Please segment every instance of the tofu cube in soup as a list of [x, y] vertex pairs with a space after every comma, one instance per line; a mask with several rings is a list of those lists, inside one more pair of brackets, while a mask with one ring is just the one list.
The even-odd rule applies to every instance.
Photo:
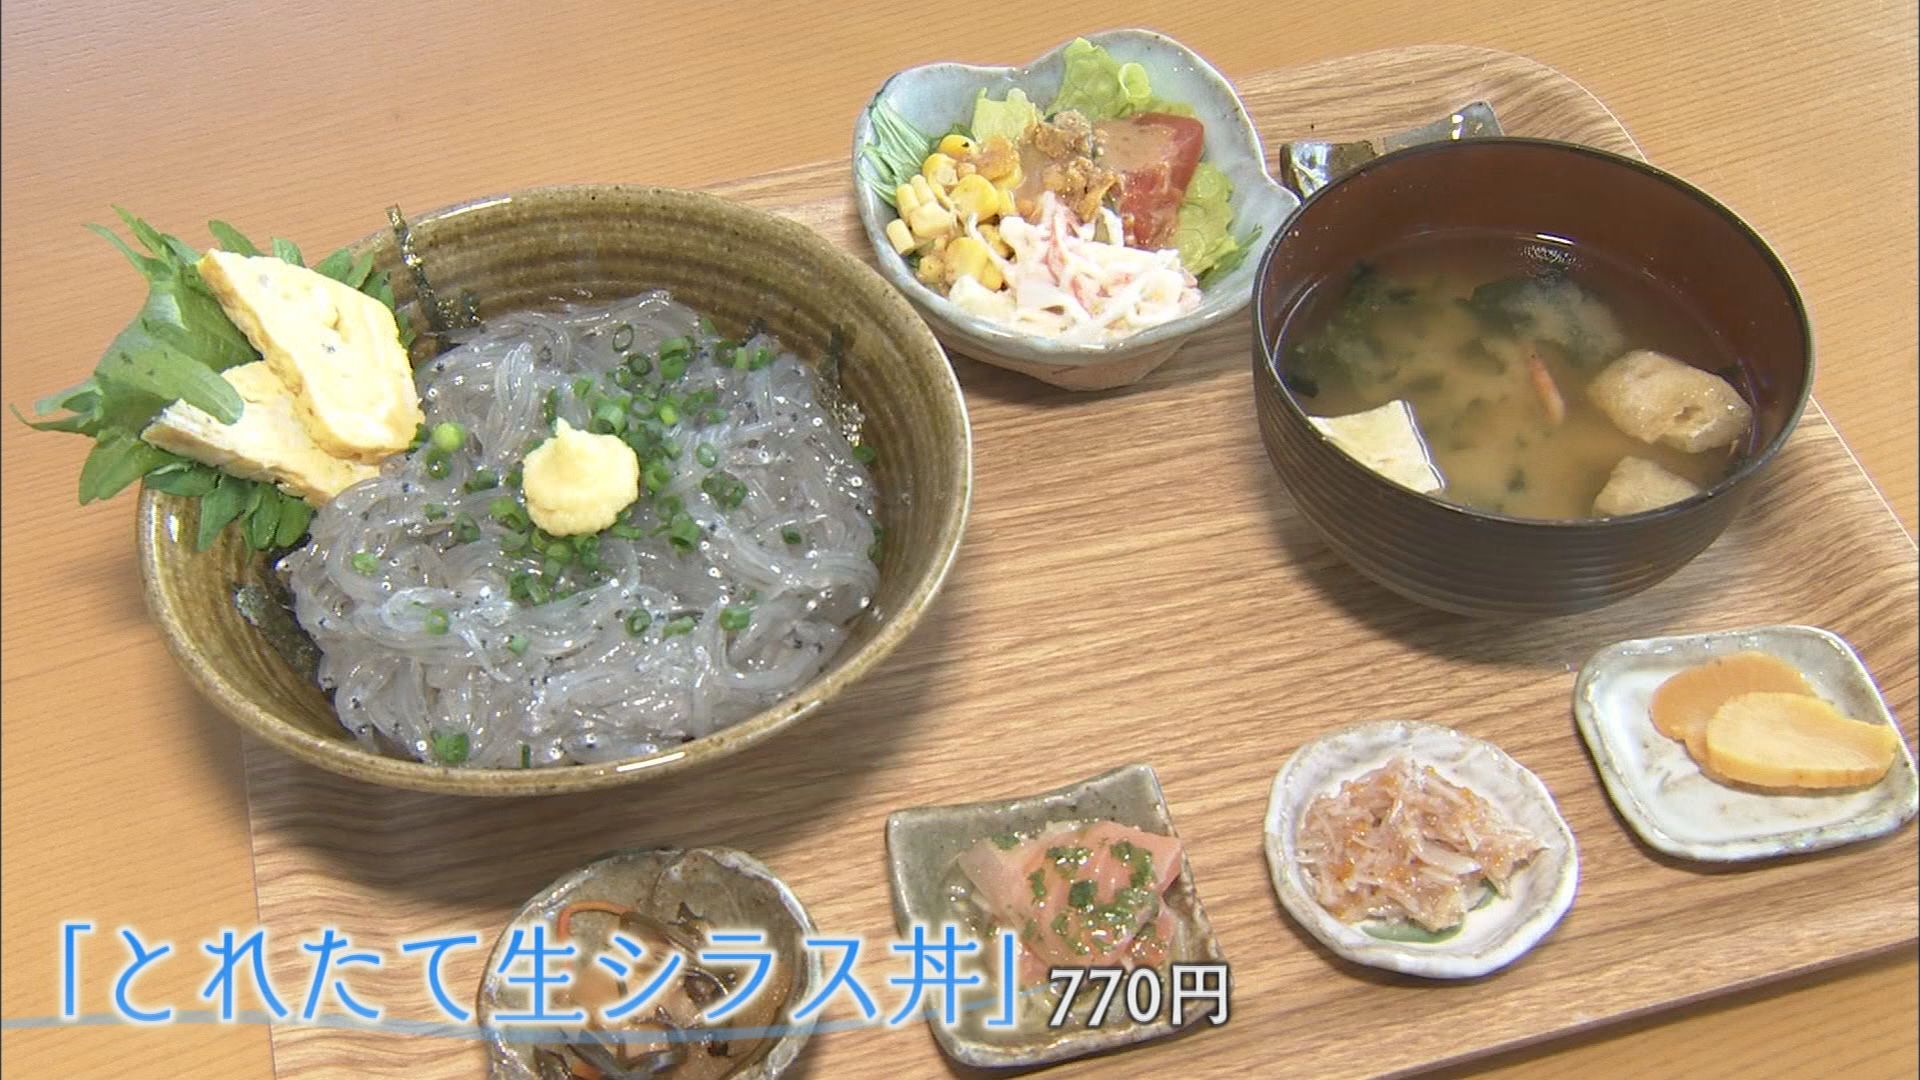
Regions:
[[1623, 459], [1616, 465], [1594, 503], [1593, 511], [1596, 516], [1615, 516], [1644, 512], [1681, 501], [1699, 493], [1702, 489], [1690, 481], [1647, 459], [1629, 456]]
[[1752, 422], [1752, 409], [1725, 379], [1653, 350], [1636, 350], [1621, 356], [1600, 373], [1587, 388], [1591, 400], [1624, 433], [1646, 444], [1660, 443], [1690, 453], [1730, 447], [1746, 433]]

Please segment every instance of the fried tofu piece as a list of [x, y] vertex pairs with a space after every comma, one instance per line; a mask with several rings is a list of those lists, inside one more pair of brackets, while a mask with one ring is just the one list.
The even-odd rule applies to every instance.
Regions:
[[407, 449], [424, 418], [408, 361], [392, 312], [379, 301], [325, 275], [266, 256], [250, 257], [213, 249], [196, 266], [229, 318], [242, 330], [292, 396], [295, 409], [311, 440], [330, 455], [371, 463]]
[[1591, 400], [1624, 433], [1646, 444], [1660, 443], [1690, 453], [1729, 447], [1746, 434], [1752, 423], [1752, 409], [1727, 380], [1655, 351], [1637, 350], [1625, 354], [1602, 370], [1587, 388]]
[[243, 399], [243, 413], [234, 424], [224, 424], [195, 406], [178, 401], [162, 411], [141, 435], [148, 443], [247, 479], [272, 481], [294, 492], [313, 505], [323, 505], [347, 487], [378, 474], [374, 466], [330, 456], [312, 440], [298, 414], [293, 397], [264, 360], [227, 369], [222, 374]]
[[1595, 516], [1617, 516], [1643, 512], [1679, 502], [1702, 491], [1697, 485], [1650, 460], [1629, 456], [1617, 463], [1592, 506]]

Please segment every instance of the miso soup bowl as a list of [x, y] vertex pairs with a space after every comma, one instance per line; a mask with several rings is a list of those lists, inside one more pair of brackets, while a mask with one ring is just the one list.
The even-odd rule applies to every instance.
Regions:
[[[1267, 248], [1259, 268], [1253, 303], [1255, 407], [1266, 451], [1300, 511], [1331, 547], [1362, 573], [1404, 597], [1446, 611], [1498, 620], [1563, 615], [1595, 609], [1648, 589], [1680, 569], [1713, 542], [1744, 505], [1798, 421], [1809, 395], [1813, 372], [1811, 331], [1802, 300], [1786, 268], [1750, 226], [1701, 191], [1642, 162], [1577, 145], [1530, 139], [1490, 138], [1427, 145], [1381, 156], [1313, 195]], [[1423, 233], [1459, 229], [1548, 234], [1649, 274], [1678, 292], [1727, 343], [1751, 373], [1755, 427], [1748, 454], [1714, 487], [1680, 503], [1635, 515], [1568, 521], [1525, 519], [1468, 508], [1400, 486], [1360, 464], [1309, 424], [1307, 410], [1280, 377], [1279, 363], [1296, 339], [1316, 328], [1303, 316], [1316, 283], [1336, 281], [1357, 261]]]
[[[912, 307], [876, 273], [801, 224], [710, 195], [655, 187], [587, 185], [518, 191], [421, 214], [411, 220], [412, 251], [442, 304], [471, 298], [480, 316], [610, 301], [662, 287], [734, 335], [756, 318], [802, 359], [816, 363], [838, 349], [837, 384], [865, 416], [861, 434], [878, 450], [874, 467], [885, 543], [874, 605], [822, 673], [771, 706], [729, 727], [653, 755], [598, 763], [522, 769], [459, 768], [382, 755], [355, 740], [338, 720], [327, 694], [288, 655], [285, 618], [272, 638], [240, 612], [235, 591], [270, 583], [269, 561], [228, 528], [207, 552], [193, 550], [199, 501], [144, 489], [138, 511], [139, 562], [147, 600], [168, 646], [194, 684], [226, 715], [269, 744], [310, 764], [371, 783], [446, 794], [524, 796], [601, 789], [714, 766], [717, 760], [813, 718], [900, 645], [930, 607], [957, 553], [970, 503], [972, 450], [965, 404], [944, 351]], [[390, 230], [383, 228], [355, 246], [392, 274], [401, 315], [420, 327], [426, 304]]]

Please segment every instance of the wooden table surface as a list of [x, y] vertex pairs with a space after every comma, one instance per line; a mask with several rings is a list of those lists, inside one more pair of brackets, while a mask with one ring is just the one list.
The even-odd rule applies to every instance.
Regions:
[[[107, 246], [79, 229], [121, 203], [183, 234], [212, 215], [322, 251], [372, 230], [388, 203], [424, 209], [474, 195], [541, 183], [610, 179], [690, 186], [844, 154], [854, 113], [890, 70], [934, 59], [1021, 60], [1090, 27], [1085, 4], [1011, 4], [1007, 13], [840, 0], [803, 4], [382, 3], [194, 5], [172, 0], [10, 0], [3, 8], [0, 397], [20, 404], [81, 378], [141, 296], [139, 281]], [[1117, 1], [1102, 8], [1102, 25], [1151, 25], [1187, 42], [1230, 75], [1395, 45], [1457, 41], [1522, 52], [1576, 77], [1616, 111], [1653, 161], [1716, 194], [1768, 236], [1797, 276], [1815, 320], [1821, 360], [1815, 394], [1910, 532], [1916, 520], [1916, 4], [1842, 0], [1820, 5], [1659, 0], [1511, 5], [1471, 0], [1367, 0], [1320, 7], [1195, 0], [1176, 6]], [[84, 444], [4, 422], [3, 706], [4, 904], [1, 1069], [14, 1076], [271, 1076], [263, 1027], [11, 1027], [59, 1008], [58, 922], [81, 917], [99, 928], [82, 963], [83, 1008], [102, 1009], [125, 951], [108, 935], [125, 924], [186, 954], [218, 929], [257, 924], [238, 734], [178, 677], [142, 610], [132, 553], [131, 498], [78, 510], [71, 495]], [[1910, 952], [1644, 1019], [1477, 1065], [1509, 1075], [1915, 1075], [1916, 959]], [[138, 999], [194, 1008], [205, 972], [198, 956], [142, 976]]]

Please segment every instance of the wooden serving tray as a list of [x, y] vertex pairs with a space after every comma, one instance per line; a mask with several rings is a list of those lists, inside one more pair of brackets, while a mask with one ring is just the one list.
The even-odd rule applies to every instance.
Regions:
[[[1815, 406], [1752, 503], [1724, 537], [1686, 570], [1646, 594], [1600, 613], [1526, 626], [1479, 625], [1411, 606], [1340, 563], [1295, 512], [1260, 448], [1252, 406], [1249, 329], [1242, 320], [1205, 334], [1138, 386], [1079, 395], [956, 357], [977, 436], [977, 487], [971, 529], [957, 568], [930, 619], [879, 672], [801, 728], [698, 774], [587, 796], [503, 802], [428, 796], [367, 786], [309, 768], [256, 743], [245, 751], [260, 917], [271, 933], [281, 995], [303, 994], [312, 960], [297, 945], [331, 925], [389, 956], [384, 970], [353, 969], [350, 986], [399, 1022], [438, 1020], [415, 957], [397, 958], [397, 940], [470, 930], [490, 940], [525, 897], [588, 858], [624, 846], [722, 844], [750, 850], [788, 880], [824, 931], [870, 939], [861, 976], [887, 1010], [901, 1001], [884, 977], [904, 970], [879, 947], [893, 937], [882, 830], [891, 809], [1039, 792], [1133, 761], [1155, 766], [1234, 976], [1233, 1012], [1226, 1026], [1061, 1067], [1060, 1075], [1238, 1076], [1265, 1062], [1296, 1076], [1349, 1076], [1415, 1069], [1565, 1033], [1910, 943], [1917, 935], [1914, 831], [1817, 856], [1733, 869], [1676, 864], [1637, 844], [1609, 805], [1571, 720], [1573, 669], [1615, 639], [1779, 622], [1817, 623], [1848, 637], [1876, 674], [1911, 741], [1916, 713], [1916, 548]], [[1350, 966], [1320, 949], [1282, 913], [1267, 879], [1260, 829], [1270, 782], [1283, 759], [1312, 735], [1385, 716], [1443, 722], [1498, 743], [1547, 782], [1579, 839], [1584, 873], [1578, 898], [1562, 926], [1507, 971], [1463, 984], [1435, 984]], [[1377, 53], [1244, 78], [1239, 85], [1271, 153], [1286, 139], [1368, 137], [1411, 127], [1476, 99], [1490, 101], [1508, 131], [1638, 153], [1630, 136], [1600, 102], [1561, 74], [1520, 57], [1466, 48], [1432, 47]], [[281, 1025], [272, 1032], [277, 1072], [304, 1077], [473, 1078], [485, 1068], [477, 1041]], [[944, 1075], [951, 1071], [924, 1024], [844, 1031], [815, 1036], [795, 1072], [837, 1078]], [[722, 192], [797, 218], [861, 252], [845, 163], [805, 166], [724, 186]], [[451, 963], [451, 985], [468, 1000], [479, 980], [485, 943]]]

